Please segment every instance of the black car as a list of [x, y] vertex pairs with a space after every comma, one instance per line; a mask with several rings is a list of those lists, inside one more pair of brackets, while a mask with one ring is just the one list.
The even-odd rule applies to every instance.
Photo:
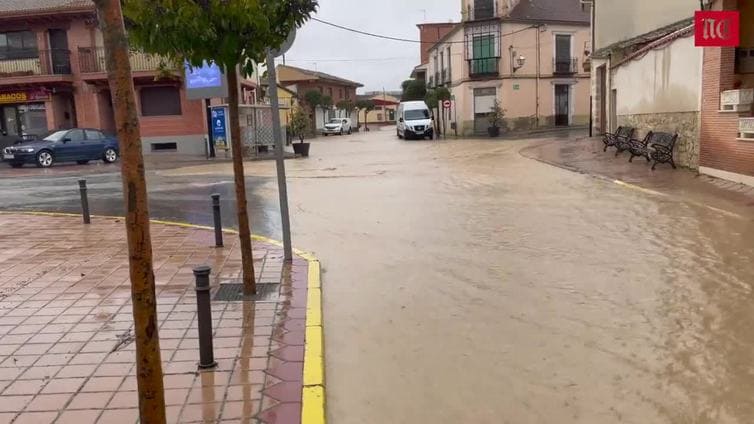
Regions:
[[35, 164], [39, 167], [47, 168], [58, 162], [74, 161], [80, 164], [85, 164], [92, 160], [102, 160], [106, 163], [112, 163], [116, 161], [119, 155], [117, 138], [106, 136], [102, 131], [96, 129], [77, 128], [54, 132], [41, 140], [16, 144], [3, 149], [3, 160], [7, 162], [13, 167], [17, 168], [27, 164]]

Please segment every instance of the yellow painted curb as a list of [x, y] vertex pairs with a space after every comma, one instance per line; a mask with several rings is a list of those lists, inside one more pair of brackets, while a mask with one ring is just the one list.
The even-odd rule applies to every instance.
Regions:
[[659, 192], [641, 187], [633, 184], [627, 183], [623, 181], [619, 180], [613, 180], [613, 183], [634, 190], [642, 192], [648, 194], [659, 196], [667, 196], [665, 193]]
[[318, 260], [312, 256], [309, 260], [306, 322], [303, 382], [302, 410], [301, 414], [302, 424], [326, 424], [325, 403], [325, 383], [323, 325], [322, 312], [321, 266]]
[[[302, 408], [301, 416], [303, 424], [326, 424], [325, 403], [324, 364], [324, 349], [321, 292], [321, 269], [319, 260], [312, 254], [294, 248], [294, 253], [308, 262], [308, 272], [307, 277], [308, 283], [306, 321]], [[81, 214], [54, 212], [28, 211], [0, 211], [0, 214], [23, 214], [35, 216], [68, 217], [81, 217]], [[158, 220], [150, 220], [151, 223], [169, 226], [208, 230], [213, 230], [213, 227], [203, 226], [179, 222]], [[282, 247], [282, 242], [262, 236], [252, 235], [252, 239]], [[95, 218], [116, 219], [124, 219], [124, 217], [91, 215]], [[236, 230], [222, 229], [225, 233], [238, 234]]]
[[304, 387], [302, 396], [303, 400], [302, 417], [302, 424], [323, 424], [326, 422], [325, 411], [325, 396], [324, 387], [320, 386], [312, 386], [308, 387]]

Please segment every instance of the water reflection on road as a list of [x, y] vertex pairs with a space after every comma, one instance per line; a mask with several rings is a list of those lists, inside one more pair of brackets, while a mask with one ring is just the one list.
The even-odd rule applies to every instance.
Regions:
[[[388, 131], [315, 141], [310, 159], [287, 162], [295, 245], [315, 251], [324, 264], [328, 410], [331, 423], [754, 423], [754, 300], [752, 295], [754, 244], [752, 219], [718, 212], [669, 196], [655, 196], [525, 159], [517, 153], [528, 141], [401, 142]], [[226, 194], [226, 222], [231, 223], [231, 165], [217, 164], [162, 171], [150, 176], [153, 215], [209, 223], [206, 194], [219, 190]], [[248, 166], [255, 231], [280, 238], [273, 163], [253, 163]], [[190, 186], [198, 181], [209, 183], [202, 187]]]

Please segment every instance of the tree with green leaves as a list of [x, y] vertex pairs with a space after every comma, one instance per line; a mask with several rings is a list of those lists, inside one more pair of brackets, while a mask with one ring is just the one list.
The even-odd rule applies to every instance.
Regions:
[[428, 90], [425, 97], [425, 102], [430, 108], [434, 108], [438, 107], [439, 101], [450, 100], [452, 96], [449, 90], [445, 87], [436, 87], [438, 88]]
[[364, 111], [365, 125], [365, 130], [368, 131], [368, 113], [376, 108], [376, 103], [372, 100], [361, 100], [357, 102], [356, 106], [360, 111]]
[[419, 80], [411, 79], [412, 80], [407, 80], [402, 83], [402, 92], [401, 101], [415, 101], [424, 100], [427, 93], [426, 85], [423, 81]]
[[338, 102], [337, 101], [336, 107], [337, 109], [345, 111], [350, 114], [354, 109], [355, 107], [353, 101], [349, 100], [342, 100]]
[[254, 72], [254, 63], [264, 63], [267, 50], [280, 47], [293, 29], [302, 26], [318, 6], [317, 0], [125, 0], [124, 11], [129, 24], [129, 38], [137, 46], [148, 52], [188, 62], [192, 66], [202, 66], [204, 61], [216, 63], [223, 68], [227, 76], [229, 88], [230, 130], [231, 134], [237, 210], [243, 271], [244, 293], [249, 296], [256, 293], [251, 240], [251, 233], [248, 212], [239, 116], [239, 72], [248, 77]]
[[333, 106], [333, 100], [331, 96], [326, 95], [322, 97], [321, 104], [320, 104], [323, 109], [323, 124], [326, 125], [328, 117], [326, 116], [328, 115], [327, 111], [331, 109]]
[[316, 129], [316, 112], [318, 108], [323, 106], [323, 101], [324, 95], [318, 90], [313, 89], [304, 93], [304, 101], [309, 107], [312, 113], [313, 119], [312, 123], [314, 128]]

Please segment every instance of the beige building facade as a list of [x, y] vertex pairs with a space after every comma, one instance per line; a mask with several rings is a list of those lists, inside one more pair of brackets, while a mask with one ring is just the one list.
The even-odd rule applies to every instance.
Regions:
[[454, 100], [451, 118], [461, 135], [484, 134], [489, 126], [488, 115], [496, 99], [505, 111], [504, 131], [516, 131], [547, 127], [585, 125], [589, 124], [589, 72], [584, 68], [590, 42], [589, 11], [582, 8], [578, 0], [495, 1], [463, 0], [463, 21], [430, 50], [428, 69], [428, 86], [433, 87], [444, 86], [450, 90]]
[[644, 137], [649, 130], [679, 133], [676, 156], [678, 164], [692, 168], [698, 168], [700, 150], [699, 139], [702, 86], [703, 50], [694, 46], [693, 14], [700, 4], [683, 0], [635, 0], [628, 2], [617, 0], [594, 0], [593, 22], [595, 42], [595, 50], [591, 61], [592, 87], [593, 132], [597, 134], [614, 131], [619, 126], [630, 126], [637, 129], [636, 137]]

